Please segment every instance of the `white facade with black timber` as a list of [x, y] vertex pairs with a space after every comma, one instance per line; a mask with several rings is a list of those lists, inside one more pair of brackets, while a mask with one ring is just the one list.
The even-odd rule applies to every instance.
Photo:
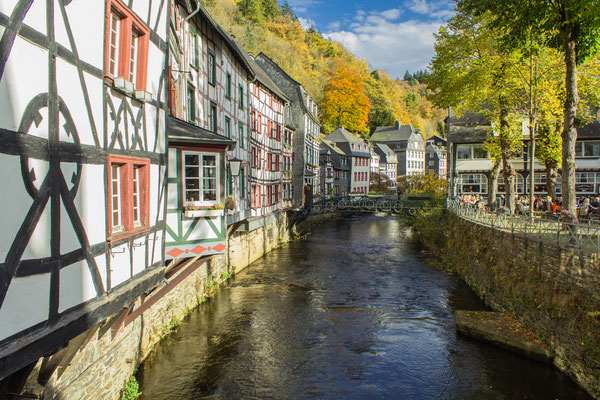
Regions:
[[165, 134], [166, 83], [164, 79], [167, 1], [109, 1], [3, 0], [0, 5], [0, 164], [6, 190], [0, 201], [3, 225], [0, 242], [2, 279], [0, 283], [0, 379], [61, 348], [71, 339], [116, 313], [162, 280], [163, 274], [166, 145]]

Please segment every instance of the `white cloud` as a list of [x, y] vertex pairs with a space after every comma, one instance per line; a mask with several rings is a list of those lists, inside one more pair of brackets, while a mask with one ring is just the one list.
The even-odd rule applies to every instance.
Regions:
[[339, 31], [341, 28], [341, 22], [339, 21], [335, 21], [331, 23], [330, 23], [327, 28], [328, 31]]
[[351, 23], [347, 24], [341, 23], [330, 24], [326, 36], [333, 40], [341, 43], [350, 51], [359, 58], [366, 58], [372, 68], [384, 69], [393, 77], [402, 77], [406, 70], [413, 72], [421, 69], [425, 69], [434, 54], [433, 44], [434, 40], [433, 34], [438, 32], [439, 28], [446, 19], [453, 15], [453, 2], [449, 0], [412, 0], [408, 8], [414, 13], [427, 13], [425, 20], [413, 20], [398, 21], [404, 10], [394, 8], [382, 11], [374, 11], [366, 12], [362, 10], [357, 11]]
[[298, 17], [298, 21], [303, 29], [306, 30], [316, 25], [315, 21], [309, 18]]
[[367, 59], [372, 68], [385, 69], [393, 77], [402, 77], [406, 70], [414, 71], [426, 68], [433, 54], [433, 46], [434, 42], [433, 33], [438, 31], [440, 23], [434, 22], [406, 21], [397, 23], [387, 22], [353, 27], [352, 30], [331, 32], [326, 35], [333, 40], [340, 42], [349, 50], [358, 57]]
[[417, 14], [425, 15], [435, 19], [446, 19], [453, 15], [453, 4], [452, 4], [446, 0], [411, 0], [408, 6], [409, 10]]
[[377, 13], [378, 15], [387, 20], [392, 21], [398, 19], [402, 13], [402, 10], [398, 9], [389, 9]]
[[412, 0], [410, 5], [408, 7], [410, 10], [416, 13], [423, 14], [428, 14], [430, 11], [430, 7], [429, 3], [425, 0]]

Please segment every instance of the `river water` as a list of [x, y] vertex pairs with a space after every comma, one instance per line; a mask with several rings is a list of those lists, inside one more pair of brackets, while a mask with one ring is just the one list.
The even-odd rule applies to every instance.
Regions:
[[459, 278], [450, 277], [429, 266], [407, 241], [405, 225], [395, 219], [372, 215], [351, 217], [317, 226], [306, 240], [292, 243], [270, 253], [241, 272], [187, 319], [177, 332], [166, 339], [140, 370], [137, 376], [145, 399], [381, 399], [588, 399], [584, 392], [555, 368], [456, 334], [453, 318], [454, 309], [482, 310], [483, 305]]

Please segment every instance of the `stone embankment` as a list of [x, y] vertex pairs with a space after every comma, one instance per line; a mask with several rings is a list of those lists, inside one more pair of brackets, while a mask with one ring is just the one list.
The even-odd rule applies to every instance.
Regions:
[[[174, 331], [190, 312], [210, 297], [213, 291], [233, 274], [240, 271], [265, 254], [289, 241], [307, 234], [312, 226], [336, 215], [322, 215], [308, 218], [297, 225], [290, 224], [289, 214], [283, 213], [260, 219], [254, 218], [244, 229], [240, 229], [229, 235], [229, 247], [226, 255], [186, 259], [168, 266], [165, 272], [166, 280], [162, 285], [138, 299], [134, 304], [75, 339], [83, 344], [67, 365], [61, 365], [43, 390], [44, 399], [78, 399], [111, 400], [120, 398], [123, 385], [164, 337]], [[36, 384], [37, 374], [42, 366], [40, 361], [31, 375], [26, 389], [28, 393], [39, 394], [43, 388]]]
[[516, 353], [545, 362], [552, 362], [553, 356], [550, 350], [537, 336], [509, 314], [505, 313], [482, 311], [473, 311], [457, 310], [455, 313], [455, 324], [458, 332], [501, 347]]
[[431, 249], [444, 267], [461, 276], [492, 310], [509, 313], [534, 332], [552, 351], [555, 365], [573, 378], [595, 398], [600, 398], [600, 265], [600, 254], [583, 252], [558, 247], [552, 244], [539, 242], [532, 238], [501, 231], [464, 220], [448, 211], [445, 223], [440, 223], [438, 215], [434, 225], [433, 220], [417, 221], [414, 226], [420, 230], [416, 236]]

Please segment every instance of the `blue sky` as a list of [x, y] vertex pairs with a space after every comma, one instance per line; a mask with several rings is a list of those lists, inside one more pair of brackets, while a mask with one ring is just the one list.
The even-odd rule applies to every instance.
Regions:
[[341, 43], [359, 58], [365, 58], [373, 69], [385, 69], [393, 78], [402, 77], [407, 69], [411, 72], [426, 68], [433, 54], [433, 35], [446, 20], [453, 15], [454, 4], [453, 0], [374, 0], [368, 1], [346, 0], [287, 0], [305, 29], [312, 26], [327, 37]]

